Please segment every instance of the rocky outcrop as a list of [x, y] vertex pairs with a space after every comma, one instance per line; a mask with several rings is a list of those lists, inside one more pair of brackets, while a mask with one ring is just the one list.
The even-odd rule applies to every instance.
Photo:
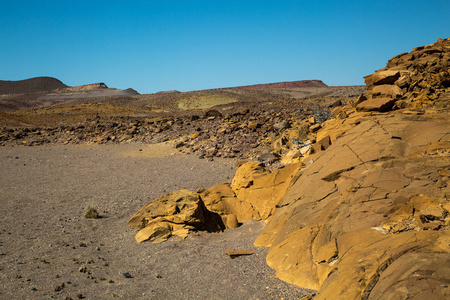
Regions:
[[167, 194], [151, 201], [143, 207], [129, 220], [129, 224], [132, 228], [140, 230], [135, 237], [137, 242], [149, 240], [155, 242], [161, 242], [173, 235], [185, 237], [190, 230], [199, 230], [218, 231], [227, 228], [234, 228], [249, 220], [263, 220], [270, 217], [276, 206], [293, 180], [295, 174], [302, 164], [293, 164], [272, 173], [263, 164], [255, 162], [248, 162], [239, 167], [231, 183], [219, 184], [208, 189], [195, 192], [183, 190]]
[[[390, 60], [386, 68], [366, 77], [368, 98], [362, 96], [352, 105], [334, 110], [334, 118], [323, 123], [315, 138], [330, 137], [332, 144], [323, 153], [309, 155], [305, 161], [307, 168], [297, 174], [298, 178], [287, 191], [255, 245], [270, 247], [267, 261], [280, 278], [303, 287], [320, 290], [315, 299], [352, 299], [421, 298], [446, 299], [450, 296], [449, 282], [450, 222], [449, 212], [450, 132], [447, 77], [449, 40], [440, 40], [433, 45], [416, 48], [409, 57], [423, 57], [422, 61], [433, 61], [425, 64], [406, 63], [414, 74], [413, 80], [405, 79], [405, 73], [400, 72], [405, 66], [402, 55]], [[442, 75], [435, 81], [431, 80], [435, 71]], [[438, 60], [427, 57], [438, 52]], [[402, 84], [406, 80], [410, 85]]]
[[197, 193], [184, 190], [180, 190], [160, 197], [150, 202], [140, 209], [128, 222], [132, 228], [139, 230], [135, 238], [137, 242], [149, 240], [155, 242], [161, 242], [174, 235], [185, 237], [190, 230], [199, 230], [220, 231], [221, 227], [220, 219], [216, 218], [205, 208], [204, 204]]
[[353, 104], [333, 109], [333, 118], [322, 122], [312, 118], [278, 128], [282, 132], [271, 145], [272, 152], [287, 158], [285, 167], [273, 172], [256, 162], [245, 163], [238, 170], [231, 183], [216, 186], [199, 194], [209, 212], [215, 212], [228, 227], [233, 227], [248, 219], [267, 220], [267, 224], [255, 245], [269, 248], [267, 263], [275, 269], [279, 278], [302, 287], [318, 290], [315, 299], [448, 299], [450, 295], [450, 167], [450, 114], [447, 57], [449, 40], [440, 40], [433, 45], [417, 48], [411, 53], [398, 56], [388, 62], [388, 67], [367, 77], [368, 95], [358, 97]]
[[427, 46], [417, 47], [411, 52], [398, 55], [389, 60], [386, 67], [377, 71], [374, 73], [365, 77], [368, 99], [360, 103], [356, 106], [359, 111], [386, 111], [392, 108], [419, 107], [437, 100], [448, 101], [450, 82], [450, 39], [438, 39], [437, 42]]
[[[267, 263], [276, 270], [279, 278], [303, 287], [320, 290], [317, 299], [334, 299], [339, 295], [344, 299], [370, 299], [372, 289], [384, 286], [382, 295], [379, 299], [398, 293], [405, 296], [412, 292], [411, 288], [421, 279], [431, 280], [433, 287], [423, 287], [427, 292], [444, 297], [448, 291], [443, 285], [446, 279], [416, 275], [430, 270], [418, 267], [449, 262], [441, 253], [450, 251], [448, 181], [447, 174], [450, 170], [450, 124], [445, 113], [412, 117], [408, 114], [400, 113], [388, 116], [375, 116], [342, 133], [330, 147], [303, 171], [281, 200], [270, 221], [255, 244], [259, 246], [270, 247]], [[392, 279], [382, 276], [384, 272], [390, 272], [398, 276], [405, 276], [405, 282], [395, 282], [396, 290], [386, 289], [393, 284]], [[413, 270], [410, 275], [402, 274], [402, 269], [397, 270], [391, 269], [391, 264], [401, 258], [404, 268]], [[403, 260], [405, 254], [418, 260]]]

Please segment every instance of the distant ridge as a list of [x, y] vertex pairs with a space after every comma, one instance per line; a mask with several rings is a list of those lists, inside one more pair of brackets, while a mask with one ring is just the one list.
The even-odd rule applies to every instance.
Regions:
[[67, 88], [67, 86], [59, 80], [55, 78], [51, 77], [37, 77], [28, 79], [16, 81], [8, 81], [0, 80], [0, 94], [23, 94], [41, 92], [51, 91], [57, 89]]
[[110, 88], [103, 82], [87, 84], [78, 86], [68, 86], [57, 79], [52, 77], [36, 77], [28, 79], [16, 81], [10, 81], [0, 80], [0, 110], [13, 110], [40, 107], [45, 107], [57, 105], [62, 105], [79, 101], [86, 101], [87, 98], [99, 98], [123, 96], [125, 97], [130, 96], [139, 95], [139, 93], [133, 89], [129, 88], [124, 90], [114, 88]]
[[288, 88], [309, 87], [328, 87], [327, 85], [320, 80], [300, 80], [302, 81], [282, 82], [275, 83], [261, 84], [249, 85], [245, 86], [231, 87], [234, 89], [243, 89], [252, 90], [263, 89], [284, 88]]

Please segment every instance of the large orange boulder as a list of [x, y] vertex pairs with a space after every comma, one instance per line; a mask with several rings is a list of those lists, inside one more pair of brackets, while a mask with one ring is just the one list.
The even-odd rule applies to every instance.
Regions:
[[289, 165], [282, 169], [271, 172], [261, 163], [255, 162], [246, 162], [240, 166], [232, 180], [231, 184], [225, 183], [213, 186], [207, 190], [196, 192], [182, 190], [167, 194], [152, 200], [140, 209], [128, 222], [131, 227], [139, 231], [135, 237], [137, 242], [149, 241], [156, 242], [166, 241], [172, 234], [184, 237], [192, 230], [218, 231], [227, 228], [233, 228], [249, 220], [263, 220], [270, 217], [276, 206], [295, 177], [302, 164], [298, 163]]
[[127, 223], [134, 229], [140, 230], [135, 237], [137, 242], [149, 240], [155, 242], [160, 242], [165, 240], [172, 235], [186, 236], [189, 230], [205, 228], [207, 210], [197, 193], [185, 190], [181, 190], [167, 194], [151, 201], [139, 210]]

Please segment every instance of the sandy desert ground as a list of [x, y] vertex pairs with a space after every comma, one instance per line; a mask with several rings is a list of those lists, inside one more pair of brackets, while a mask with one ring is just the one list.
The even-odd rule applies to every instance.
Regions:
[[[266, 249], [253, 247], [253, 242], [265, 224], [256, 222], [247, 223], [237, 229], [229, 229], [222, 233], [192, 233], [184, 240], [174, 237], [161, 244], [135, 243], [133, 230], [127, 226], [128, 219], [146, 202], [165, 193], [185, 188], [193, 190], [232, 180], [236, 161], [227, 159], [204, 160], [174, 151], [168, 144], [146, 145], [134, 143], [118, 145], [53, 145], [37, 147], [9, 146], [0, 148], [0, 299], [108, 299], [116, 297], [130, 299], [297, 299], [309, 292], [275, 279], [274, 272], [265, 263]], [[225, 250], [254, 250], [255, 254], [231, 259], [225, 254]], [[87, 206], [94, 206], [100, 213], [101, 219], [88, 219], [84, 217]]]

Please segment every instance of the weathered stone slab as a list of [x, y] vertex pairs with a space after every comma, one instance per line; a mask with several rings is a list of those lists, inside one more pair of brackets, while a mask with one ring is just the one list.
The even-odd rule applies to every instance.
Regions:
[[357, 111], [372, 111], [383, 112], [387, 111], [393, 107], [396, 101], [396, 99], [388, 98], [376, 98], [374, 99], [370, 99], [365, 101], [361, 103], [356, 106]]

